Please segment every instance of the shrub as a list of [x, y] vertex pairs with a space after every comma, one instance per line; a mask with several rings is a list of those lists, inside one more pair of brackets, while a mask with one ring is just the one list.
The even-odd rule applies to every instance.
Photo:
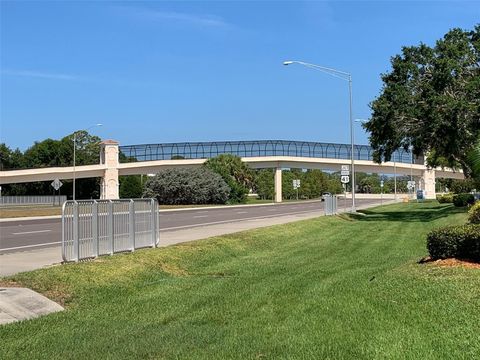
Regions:
[[427, 236], [427, 248], [432, 259], [442, 259], [456, 257], [454, 258], [468, 259], [476, 261], [480, 261], [480, 225], [476, 224], [466, 224], [468, 225], [454, 226], [449, 226], [431, 231]]
[[439, 203], [453, 203], [453, 194], [452, 194], [448, 193], [450, 194], [438, 195], [437, 194], [437, 199]]
[[462, 193], [460, 194], [455, 194], [453, 197], [453, 202], [456, 207], [463, 207], [474, 204], [475, 200], [474, 196], [475, 195], [466, 193]]
[[145, 185], [144, 197], [152, 197], [157, 198], [160, 204], [175, 205], [206, 204], [225, 204], [229, 198], [230, 189], [221, 176], [206, 168], [202, 167], [197, 169], [187, 168], [183, 169], [179, 168], [162, 170], [153, 178], [149, 179]]
[[468, 221], [472, 224], [480, 224], [480, 201], [477, 201], [471, 208], [468, 213]]

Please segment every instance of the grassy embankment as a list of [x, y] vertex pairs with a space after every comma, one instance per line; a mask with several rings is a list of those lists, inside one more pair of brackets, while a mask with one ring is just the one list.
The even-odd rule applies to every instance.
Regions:
[[425, 234], [434, 227], [465, 222], [465, 213], [451, 206], [432, 203], [412, 203], [386, 206], [368, 211], [366, 216], [321, 218], [256, 230], [175, 246], [100, 259], [96, 261], [55, 267], [18, 275], [2, 282], [14, 281], [21, 285], [33, 288], [66, 305], [68, 311], [0, 328], [0, 359], [70, 359], [174, 358], [205, 359], [278, 359], [471, 359], [480, 357], [480, 270], [475, 269], [439, 267], [433, 264], [416, 264], [425, 254]]

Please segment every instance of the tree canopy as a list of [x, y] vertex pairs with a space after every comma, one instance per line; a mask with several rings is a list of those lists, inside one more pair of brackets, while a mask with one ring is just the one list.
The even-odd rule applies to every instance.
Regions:
[[[71, 166], [73, 163], [73, 133], [59, 140], [47, 139], [35, 143], [23, 152], [18, 149], [13, 150], [3, 143], [0, 144], [0, 170], [64, 166]], [[76, 132], [76, 165], [83, 165], [99, 163], [100, 145], [100, 137], [90, 135], [87, 131], [82, 130]], [[37, 182], [21, 184], [12, 184], [4, 185], [1, 192], [6, 195], [35, 195], [52, 194], [53, 189], [49, 182]], [[76, 183], [76, 188], [77, 198], [99, 198], [99, 179], [89, 178], [87, 179], [78, 179]], [[72, 192], [72, 180], [62, 180], [64, 186], [60, 189], [60, 193], [70, 195]]]
[[422, 44], [416, 46], [402, 47], [402, 54], [391, 57], [392, 70], [381, 75], [383, 86], [380, 95], [371, 103], [372, 117], [364, 126], [370, 133], [369, 139], [374, 151], [374, 160], [378, 162], [389, 161], [393, 152], [400, 148], [408, 149], [411, 145], [414, 155], [427, 154], [427, 165], [432, 166], [446, 166], [463, 169], [466, 176], [472, 176], [472, 163], [469, 159], [469, 155], [480, 138], [480, 24], [471, 31], [452, 29], [432, 47]]
[[235, 203], [245, 203], [250, 189], [252, 189], [254, 185], [254, 173], [248, 165], [242, 162], [241, 158], [237, 156], [229, 154], [222, 154], [216, 157], [208, 159], [204, 164], [205, 167], [212, 170], [221, 176], [231, 189], [228, 202], [232, 204]]

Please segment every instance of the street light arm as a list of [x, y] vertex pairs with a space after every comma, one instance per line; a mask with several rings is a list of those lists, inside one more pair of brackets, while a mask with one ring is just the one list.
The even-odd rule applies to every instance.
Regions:
[[297, 64], [301, 65], [329, 74], [333, 76], [347, 81], [351, 80], [351, 74], [349, 73], [338, 70], [335, 69], [322, 66], [301, 61], [284, 61], [283, 65]]

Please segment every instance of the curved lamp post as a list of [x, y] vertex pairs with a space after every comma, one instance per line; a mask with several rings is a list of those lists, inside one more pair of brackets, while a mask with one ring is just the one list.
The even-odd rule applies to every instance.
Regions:
[[98, 123], [100, 124], [95, 124], [90, 126], [85, 129], [83, 129], [77, 130], [73, 132], [73, 200], [77, 199], [76, 198], [76, 145], [77, 133], [81, 131], [87, 131], [92, 128], [95, 127], [99, 127], [103, 125], [103, 124]]
[[352, 179], [351, 183], [352, 187], [352, 207], [351, 211], [356, 213], [355, 190], [355, 172], [354, 149], [354, 129], [353, 122], [352, 99], [352, 77], [350, 73], [345, 72], [330, 68], [314, 64], [304, 62], [300, 61], [284, 61], [283, 64], [286, 65], [297, 64], [305, 66], [309, 68], [323, 72], [343, 80], [348, 81], [349, 87], [349, 102], [350, 124], [351, 150], [351, 159]]

